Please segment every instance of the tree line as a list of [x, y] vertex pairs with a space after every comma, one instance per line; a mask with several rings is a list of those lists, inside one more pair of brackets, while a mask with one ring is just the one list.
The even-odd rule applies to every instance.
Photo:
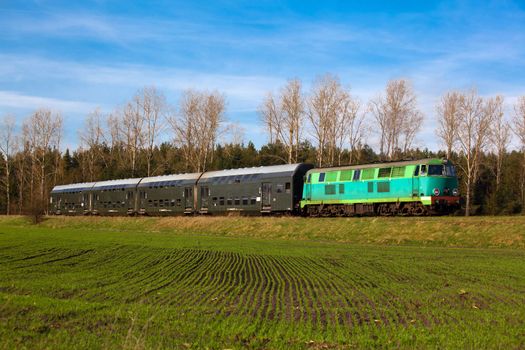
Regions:
[[[146, 87], [140, 90], [127, 102], [107, 114], [97, 109], [87, 115], [78, 135], [79, 144], [75, 150], [63, 149], [63, 119], [60, 113], [43, 108], [38, 109], [24, 120], [21, 127], [17, 128], [14, 117], [5, 114], [0, 130], [1, 176], [3, 194], [0, 198], [0, 209], [5, 213], [21, 213], [38, 208], [46, 208], [50, 190], [54, 185], [78, 182], [90, 182], [103, 180], [287, 163], [308, 162], [320, 167], [428, 157], [445, 157], [457, 164], [461, 192], [465, 200], [465, 214], [511, 214], [525, 211], [525, 96], [518, 99], [511, 114], [506, 116], [503, 96], [482, 97], [475, 90], [446, 92], [435, 106], [436, 138], [444, 148], [441, 152], [415, 147], [415, 140], [425, 121], [425, 116], [418, 107], [416, 95], [409, 81], [403, 79], [389, 81], [382, 92], [365, 104], [333, 74], [316, 78], [307, 92], [298, 78], [290, 80], [278, 90], [269, 92], [262, 98], [258, 110], [259, 120], [269, 142], [257, 149], [253, 143], [243, 141], [242, 129], [226, 120], [227, 102], [225, 94], [215, 91], [185, 90], [175, 105], [170, 104], [163, 93], [154, 87]], [[509, 150], [513, 134], [519, 144], [519, 149]], [[220, 140], [226, 132], [234, 135], [230, 141]]]

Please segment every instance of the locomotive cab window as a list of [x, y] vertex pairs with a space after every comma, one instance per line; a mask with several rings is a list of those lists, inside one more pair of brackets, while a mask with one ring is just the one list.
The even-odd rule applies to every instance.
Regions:
[[325, 173], [319, 173], [319, 178], [318, 182], [324, 182], [325, 177]]
[[276, 188], [276, 192], [278, 193], [282, 193], [284, 190], [284, 185], [282, 184], [277, 184]]
[[423, 164], [424, 165], [421, 165], [420, 171], [420, 175], [424, 176], [425, 175], [427, 174], [427, 165]]
[[353, 177], [353, 181], [358, 181], [360, 179], [360, 175], [361, 171], [362, 170], [358, 169], [354, 171]]
[[290, 182], [286, 182], [285, 185], [285, 191], [286, 193], [290, 193], [291, 189], [291, 184]]
[[442, 165], [429, 165], [428, 168], [428, 175], [431, 176], [441, 176], [445, 175], [444, 172], [444, 166]]
[[421, 166], [417, 165], [414, 172], [414, 176], [419, 176], [419, 171], [420, 167]]

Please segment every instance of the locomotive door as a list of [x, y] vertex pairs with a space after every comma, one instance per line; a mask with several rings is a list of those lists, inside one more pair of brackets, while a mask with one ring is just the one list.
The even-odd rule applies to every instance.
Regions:
[[207, 209], [209, 204], [209, 188], [207, 187], [201, 187], [201, 209]]
[[191, 187], [186, 187], [184, 190], [184, 205], [185, 209], [189, 209], [192, 210], [193, 208], [193, 199], [194, 201], [193, 194], [193, 188]]
[[262, 194], [261, 192], [262, 198], [262, 211], [271, 209], [272, 195], [272, 184], [270, 183], [262, 183], [262, 188], [261, 186]]
[[414, 172], [412, 179], [412, 197], [418, 197], [419, 195], [419, 165], [417, 165]]

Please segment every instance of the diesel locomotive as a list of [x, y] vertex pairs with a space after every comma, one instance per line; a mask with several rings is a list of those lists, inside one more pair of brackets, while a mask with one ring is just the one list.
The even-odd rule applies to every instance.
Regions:
[[74, 184], [55, 186], [51, 192], [50, 205], [52, 215], [182, 215], [205, 214], [213, 215], [232, 213], [251, 215], [283, 214], [313, 216], [392, 215], [421, 215], [449, 213], [459, 208], [460, 201], [457, 178], [454, 166], [448, 160], [436, 159], [370, 164], [331, 168], [317, 168], [305, 163], [203, 172]]

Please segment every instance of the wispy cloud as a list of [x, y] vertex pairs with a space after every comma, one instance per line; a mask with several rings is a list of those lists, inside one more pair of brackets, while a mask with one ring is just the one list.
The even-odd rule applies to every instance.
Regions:
[[59, 111], [68, 112], [86, 112], [91, 111], [97, 106], [93, 104], [83, 102], [36, 96], [27, 95], [14, 91], [0, 91], [0, 106], [17, 109], [32, 110], [40, 108], [46, 108]]

